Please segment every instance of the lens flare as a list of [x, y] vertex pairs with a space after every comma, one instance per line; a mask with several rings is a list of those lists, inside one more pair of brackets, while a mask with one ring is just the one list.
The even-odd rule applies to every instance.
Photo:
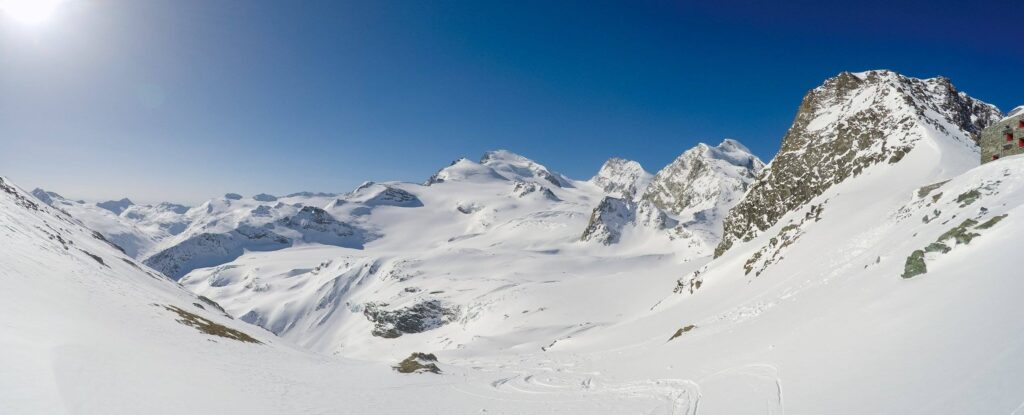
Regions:
[[44, 23], [52, 16], [54, 12], [63, 0], [0, 0], [0, 17], [5, 16], [20, 23], [30, 25], [38, 25]]

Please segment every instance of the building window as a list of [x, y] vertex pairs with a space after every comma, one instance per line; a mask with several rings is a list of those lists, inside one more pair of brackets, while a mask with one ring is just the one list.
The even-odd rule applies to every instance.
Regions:
[[1020, 148], [1024, 148], [1024, 137], [1018, 139], [1018, 147]]
[[1013, 134], [1008, 132], [1009, 133], [1005, 133], [1005, 136], [1006, 142], [1012, 142], [1013, 140]]
[[996, 154], [992, 156], [992, 160], [998, 160], [1000, 156], [997, 154]]
[[1020, 120], [1018, 126], [1018, 128], [1020, 128], [1024, 129], [1024, 120]]

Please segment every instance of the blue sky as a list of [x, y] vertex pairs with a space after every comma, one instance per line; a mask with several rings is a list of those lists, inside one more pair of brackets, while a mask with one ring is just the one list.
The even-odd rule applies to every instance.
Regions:
[[0, 173], [27, 187], [41, 186], [76, 198], [103, 199], [125, 195], [146, 203], [167, 200], [192, 203], [227, 192], [345, 191], [365, 180], [422, 180], [457, 157], [476, 158], [487, 149], [508, 148], [575, 178], [588, 178], [608, 156], [631, 157], [653, 172], [696, 143], [736, 137], [766, 161], [772, 157], [804, 93], [837, 72], [887, 68], [917, 77], [947, 76], [963, 91], [1007, 110], [1024, 102], [1024, 55], [1018, 1], [855, 1], [451, 1], [65, 0], [48, 21], [28, 28], [0, 13]]

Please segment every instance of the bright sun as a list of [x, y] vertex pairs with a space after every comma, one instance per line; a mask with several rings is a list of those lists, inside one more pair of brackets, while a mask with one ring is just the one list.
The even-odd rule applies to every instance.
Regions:
[[47, 21], [63, 0], [0, 0], [0, 14], [5, 15], [12, 19], [24, 24], [33, 25], [38, 25]]

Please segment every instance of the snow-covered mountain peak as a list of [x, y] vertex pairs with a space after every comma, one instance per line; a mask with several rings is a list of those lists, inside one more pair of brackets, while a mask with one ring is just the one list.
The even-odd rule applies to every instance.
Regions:
[[725, 224], [726, 236], [717, 250], [720, 255], [737, 240], [748, 240], [775, 224], [784, 214], [805, 204], [831, 187], [880, 164], [896, 165], [915, 149], [925, 147], [934, 152], [929, 162], [915, 162], [916, 173], [950, 177], [978, 164], [977, 147], [973, 138], [983, 128], [1002, 117], [993, 105], [976, 100], [957, 90], [947, 78], [916, 79], [886, 69], [855, 73], [843, 72], [808, 92], [802, 101], [793, 124], [783, 139], [779, 153], [762, 173], [745, 198], [729, 215]]
[[759, 171], [765, 164], [757, 157], [745, 146], [737, 140], [726, 138], [718, 146], [711, 146], [704, 143], [700, 143], [693, 148], [683, 153], [676, 161], [692, 160], [698, 158], [716, 160], [720, 160], [734, 166], [744, 167], [751, 170]]
[[653, 176], [648, 172], [636, 161], [615, 157], [606, 161], [595, 176], [590, 179], [591, 183], [599, 187], [607, 194], [628, 199], [633, 199], [638, 195], [642, 193]]
[[526, 157], [505, 149], [498, 149], [485, 152], [481, 157], [480, 163], [485, 165], [499, 163], [526, 164], [534, 162]]
[[491, 168], [507, 179], [528, 181], [539, 180], [558, 187], [572, 187], [571, 181], [558, 173], [553, 173], [544, 166], [525, 157], [507, 150], [495, 150], [486, 152], [481, 158], [480, 164]]
[[692, 220], [699, 212], [703, 220], [711, 220], [723, 214], [736, 203], [765, 164], [744, 146], [735, 140], [728, 139], [716, 146], [712, 146], [702, 143], [684, 152], [670, 164], [661, 170], [654, 176], [643, 195], [643, 199], [647, 200], [667, 212], [680, 216], [685, 221]]
[[109, 211], [115, 214], [115, 215], [119, 215], [123, 212], [129, 207], [135, 205], [129, 198], [123, 198], [115, 201], [114, 200], [97, 203], [96, 205], [101, 208]]
[[447, 167], [441, 169], [430, 177], [424, 184], [428, 186], [439, 183], [454, 181], [502, 181], [509, 180], [497, 172], [492, 168], [472, 161], [466, 158], [461, 158], [454, 161]]
[[44, 203], [48, 205], [53, 206], [54, 200], [63, 200], [63, 197], [57, 193], [44, 190], [40, 188], [36, 188], [30, 193]]
[[[942, 77], [922, 79], [905, 76], [889, 70], [874, 70], [858, 73], [844, 72], [827, 80], [820, 86], [810, 91], [803, 101], [809, 108], [802, 106], [798, 117], [804, 115], [809, 120], [805, 128], [810, 131], [833, 130], [851, 121], [858, 121], [857, 117], [883, 113], [891, 117], [912, 117], [941, 131], [950, 125], [969, 134], [975, 134], [989, 124], [999, 118], [999, 110], [992, 105], [976, 100], [957, 90], [948, 78]], [[960, 138], [956, 131], [942, 131], [955, 138]], [[968, 139], [965, 144], [972, 143]]]

